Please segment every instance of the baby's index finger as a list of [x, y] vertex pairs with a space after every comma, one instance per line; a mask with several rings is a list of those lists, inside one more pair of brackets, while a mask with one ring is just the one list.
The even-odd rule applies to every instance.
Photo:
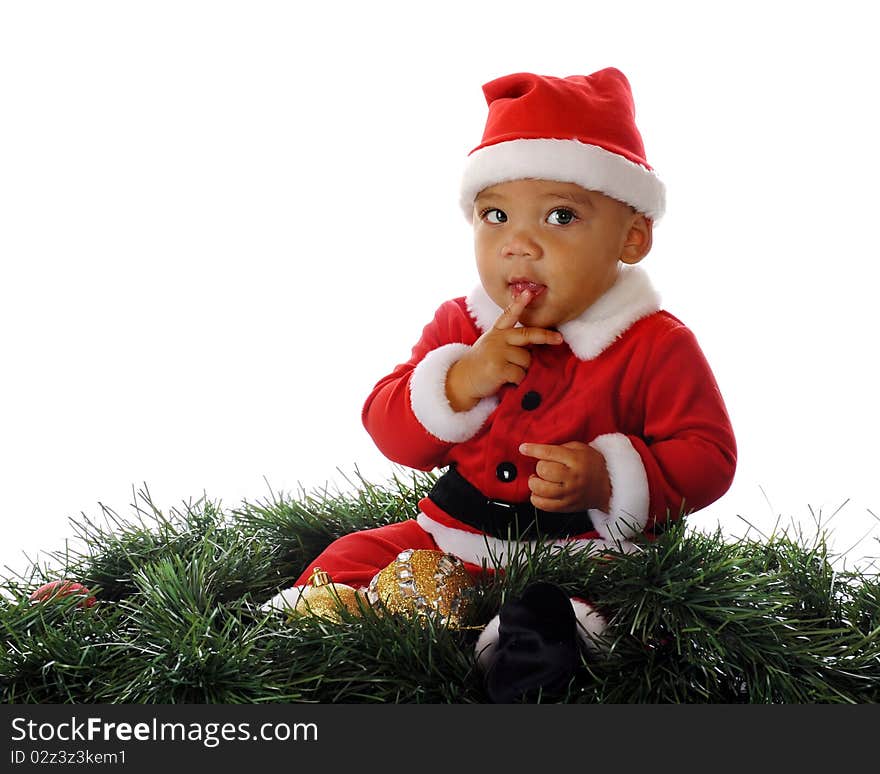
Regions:
[[558, 445], [544, 444], [522, 443], [519, 447], [520, 453], [528, 457], [533, 457], [539, 459], [567, 464], [570, 459], [569, 451], [563, 447]]
[[511, 304], [505, 309], [495, 322], [494, 329], [503, 330], [513, 328], [517, 323], [521, 314], [532, 300], [533, 296], [530, 290], [525, 289], [515, 297]]

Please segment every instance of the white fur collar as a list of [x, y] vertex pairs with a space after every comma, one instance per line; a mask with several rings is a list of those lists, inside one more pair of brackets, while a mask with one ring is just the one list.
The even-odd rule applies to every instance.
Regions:
[[[599, 355], [637, 321], [660, 309], [660, 298], [645, 271], [639, 267], [623, 265], [616, 283], [578, 317], [559, 326], [559, 331], [575, 356], [581, 360], [591, 360]], [[481, 285], [475, 288], [466, 300], [468, 310], [480, 329], [484, 332], [492, 327], [503, 310], [492, 300]]]

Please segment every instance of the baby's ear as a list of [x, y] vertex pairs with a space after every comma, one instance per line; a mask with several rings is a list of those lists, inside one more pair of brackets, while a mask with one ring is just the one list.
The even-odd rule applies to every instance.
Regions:
[[640, 213], [636, 213], [633, 217], [624, 241], [620, 261], [627, 264], [636, 264], [646, 256], [652, 247], [652, 241], [653, 225], [652, 220]]

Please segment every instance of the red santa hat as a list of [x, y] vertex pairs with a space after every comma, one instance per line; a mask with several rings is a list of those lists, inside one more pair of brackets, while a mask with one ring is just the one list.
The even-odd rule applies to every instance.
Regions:
[[506, 75], [482, 86], [489, 109], [483, 140], [468, 156], [461, 187], [461, 205], [467, 217], [471, 217], [475, 197], [482, 190], [497, 183], [526, 178], [545, 179], [578, 184], [586, 189], [598, 191], [630, 205], [653, 220], [660, 219], [665, 209], [665, 187], [647, 161], [641, 135], [635, 123], [635, 109], [629, 82], [624, 74], [615, 68], [607, 68], [586, 76], [553, 77], [524, 73]]

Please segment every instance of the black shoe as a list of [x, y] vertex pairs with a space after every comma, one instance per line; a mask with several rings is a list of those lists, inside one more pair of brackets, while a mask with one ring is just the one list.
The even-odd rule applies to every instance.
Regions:
[[486, 686], [490, 700], [495, 703], [509, 703], [524, 699], [549, 698], [563, 694], [580, 663], [577, 640], [577, 625], [572, 605], [566, 593], [556, 585], [539, 581], [527, 587], [520, 598], [511, 600], [504, 604], [499, 613], [499, 632], [494, 660], [487, 673]]

